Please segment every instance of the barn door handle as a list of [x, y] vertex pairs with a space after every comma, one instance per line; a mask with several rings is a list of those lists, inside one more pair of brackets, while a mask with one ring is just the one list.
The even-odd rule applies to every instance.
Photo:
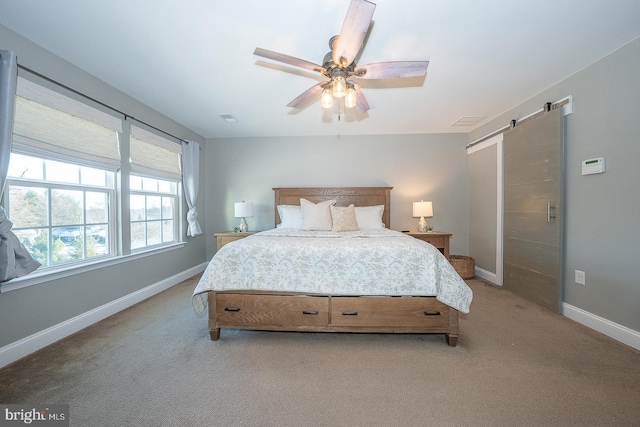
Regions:
[[438, 316], [442, 314], [440, 313], [442, 312], [438, 311], [433, 312], [425, 311], [422, 313], [426, 316]]
[[[551, 202], [547, 202], [547, 223], [551, 223], [553, 218], [554, 220], [556, 217], [555, 212], [556, 206], [552, 205]], [[553, 211], [553, 216], [552, 213], [552, 209]]]
[[303, 315], [318, 315], [319, 312], [317, 311], [309, 311], [303, 310]]
[[239, 312], [240, 310], [240, 308], [231, 308], [225, 307], [224, 311], [227, 312]]

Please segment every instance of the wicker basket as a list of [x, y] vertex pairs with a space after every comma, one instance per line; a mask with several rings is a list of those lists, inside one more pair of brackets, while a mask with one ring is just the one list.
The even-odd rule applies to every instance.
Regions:
[[471, 257], [467, 256], [457, 255], [450, 255], [450, 262], [456, 271], [461, 277], [463, 279], [472, 279], [475, 275], [475, 259]]

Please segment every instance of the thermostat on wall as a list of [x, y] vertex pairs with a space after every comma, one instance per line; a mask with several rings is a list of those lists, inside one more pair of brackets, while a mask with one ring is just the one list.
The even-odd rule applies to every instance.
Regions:
[[582, 175], [596, 174], [605, 172], [605, 158], [595, 158], [591, 159], [582, 161]]

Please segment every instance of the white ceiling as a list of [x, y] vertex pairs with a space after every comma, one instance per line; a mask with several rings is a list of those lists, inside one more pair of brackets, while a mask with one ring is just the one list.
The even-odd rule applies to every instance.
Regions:
[[[272, 62], [252, 55], [257, 46], [320, 64], [329, 50], [328, 39], [340, 31], [350, 0], [118, 0], [98, 1], [76, 0], [0, 0], [0, 23], [207, 138], [269, 136], [444, 133], [471, 131], [475, 126], [451, 126], [462, 117], [486, 117], [477, 127], [582, 69], [640, 36], [640, 0], [482, 0], [375, 0], [374, 22], [357, 64], [399, 60], [430, 60], [426, 78], [361, 83], [371, 109], [364, 115], [324, 113], [318, 101], [299, 111], [286, 107], [291, 100], [321, 80], [322, 75]], [[239, 123], [226, 123], [219, 115], [232, 114]]]

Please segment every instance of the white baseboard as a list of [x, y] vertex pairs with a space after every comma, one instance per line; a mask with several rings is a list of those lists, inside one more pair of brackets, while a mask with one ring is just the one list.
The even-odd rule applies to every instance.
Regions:
[[0, 367], [5, 366], [55, 342], [85, 328], [173, 286], [203, 271], [208, 263], [203, 263], [156, 283], [134, 292], [70, 319], [0, 348]]
[[569, 304], [563, 302], [563, 315], [586, 326], [612, 338], [636, 349], [640, 350], [640, 332], [631, 329], [615, 323]]

